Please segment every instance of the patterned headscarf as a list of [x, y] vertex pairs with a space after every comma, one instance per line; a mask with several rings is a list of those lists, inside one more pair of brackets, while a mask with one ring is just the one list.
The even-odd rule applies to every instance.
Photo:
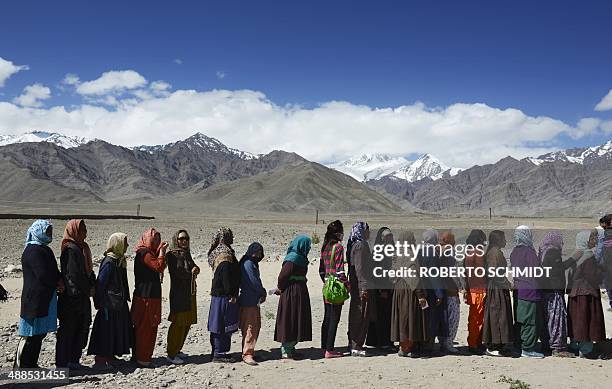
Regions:
[[591, 235], [597, 232], [594, 230], [585, 230], [579, 232], [576, 237], [576, 250], [579, 250], [583, 252], [581, 258], [577, 259], [576, 264], [578, 266], [582, 265], [587, 259], [594, 255], [593, 248], [589, 248], [588, 246]]
[[154, 255], [157, 255], [159, 246], [155, 246], [154, 243], [155, 238], [158, 234], [161, 238], [161, 234], [154, 228], [150, 228], [144, 232], [134, 250], [136, 252], [142, 249], [146, 249]]
[[183, 229], [182, 229], [178, 231], [173, 235], [170, 247], [170, 251], [190, 252], [190, 248], [184, 249], [179, 246], [178, 239], [180, 235], [180, 234], [184, 233], [188, 238], [190, 237], [187, 231]]
[[364, 240], [365, 232], [369, 230], [369, 226], [366, 222], [362, 221], [357, 221], [352, 227], [347, 243], [347, 247], [346, 256], [347, 262], [350, 262], [350, 258], [352, 247], [355, 242]]
[[528, 226], [520, 225], [515, 229], [514, 238], [514, 242], [515, 246], [524, 246], [533, 248], [533, 235], [531, 230]]
[[428, 229], [423, 232], [422, 236], [423, 242], [429, 244], [434, 245], [438, 244], [438, 232], [434, 229]]
[[52, 237], [49, 237], [46, 232], [49, 227], [52, 227], [52, 225], [49, 221], [40, 219], [37, 220], [28, 228], [25, 242], [26, 246], [29, 244], [34, 244], [44, 246], [49, 245], [52, 241]]
[[558, 230], [554, 230], [547, 233], [540, 244], [538, 250], [538, 255], [541, 262], [544, 258], [548, 250], [552, 249], [556, 249], [561, 251], [563, 246], [563, 236]]
[[235, 256], [234, 251], [231, 247], [233, 240], [233, 234], [232, 230], [226, 227], [220, 227], [215, 233], [212, 238], [212, 242], [208, 252], [208, 264], [213, 268], [215, 268], [215, 261], [218, 256], [223, 253], [229, 254]]
[[109, 237], [104, 254], [105, 255], [114, 259], [117, 261], [119, 266], [123, 268], [127, 268], [127, 261], [125, 255], [127, 248], [127, 234], [119, 232], [118, 233], [114, 233]]
[[283, 262], [289, 261], [294, 263], [300, 266], [308, 266], [309, 262], [307, 257], [309, 253], [311, 246], [311, 239], [304, 235], [297, 235], [292, 241], [287, 249], [287, 253], [285, 257]]
[[62, 250], [70, 243], [76, 244], [81, 250], [85, 258], [85, 272], [89, 275], [93, 270], [93, 266], [92, 255], [91, 250], [89, 246], [84, 240], [80, 239], [80, 230], [82, 223], [84, 226], [84, 220], [80, 219], [73, 219], [68, 221], [65, 228], [61, 245]]

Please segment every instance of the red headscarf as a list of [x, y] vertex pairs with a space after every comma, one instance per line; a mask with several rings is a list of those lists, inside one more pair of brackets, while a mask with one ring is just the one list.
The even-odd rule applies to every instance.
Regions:
[[155, 236], [160, 234], [156, 229], [150, 228], [144, 232], [136, 246], [134, 250], [136, 252], [142, 249], [146, 249], [156, 256], [158, 252], [158, 246], [154, 245]]
[[68, 243], [73, 243], [77, 245], [82, 251], [85, 258], [85, 270], [88, 275], [93, 271], [93, 267], [92, 254], [89, 246], [84, 240], [80, 239], [80, 235], [79, 231], [82, 223], [85, 221], [81, 219], [71, 219], [66, 225], [64, 232], [63, 239], [61, 243], [61, 249], [63, 250]]
[[454, 246], [456, 242], [455, 243], [455, 238], [454, 234], [448, 231], [446, 231], [441, 234], [439, 238], [439, 244], [444, 245], [450, 245]]

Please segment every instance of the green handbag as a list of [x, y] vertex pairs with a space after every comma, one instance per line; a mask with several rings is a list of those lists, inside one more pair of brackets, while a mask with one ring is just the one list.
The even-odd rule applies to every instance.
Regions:
[[334, 245], [332, 249], [330, 261], [330, 267], [334, 269], [334, 273], [326, 275], [325, 282], [323, 288], [323, 296], [328, 303], [335, 304], [341, 304], [349, 298], [349, 293], [347, 288], [345, 284], [339, 279], [335, 273], [335, 265], [334, 261], [335, 251], [336, 246]]

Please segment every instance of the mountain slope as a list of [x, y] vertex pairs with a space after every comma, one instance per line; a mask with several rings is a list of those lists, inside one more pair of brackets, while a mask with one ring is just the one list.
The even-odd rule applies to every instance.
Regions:
[[79, 137], [67, 136], [61, 134], [42, 131], [35, 131], [31, 132], [18, 135], [0, 135], [0, 146], [4, 146], [12, 144], [25, 143], [49, 142], [64, 148], [71, 148], [80, 146], [89, 142], [88, 139]]
[[401, 212], [401, 208], [385, 197], [352, 178], [342, 173], [313, 162], [302, 162], [288, 165], [283, 168], [230, 182], [221, 183], [208, 188], [202, 188], [198, 185], [189, 191], [188, 196], [196, 201], [204, 201], [221, 206], [234, 206], [239, 208], [278, 212], [301, 211], [312, 211], [357, 213], [362, 212], [382, 213]]

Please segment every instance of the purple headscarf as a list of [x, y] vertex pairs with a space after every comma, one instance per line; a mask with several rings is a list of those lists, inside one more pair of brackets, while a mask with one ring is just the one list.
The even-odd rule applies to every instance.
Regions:
[[542, 241], [539, 246], [538, 254], [540, 261], [544, 261], [543, 260], [546, 254], [549, 249], [555, 249], [562, 250], [563, 243], [563, 238], [561, 232], [554, 230], [547, 233], [544, 237]]
[[347, 249], [346, 253], [347, 261], [350, 262], [350, 256], [352, 247], [355, 242], [364, 240], [365, 231], [369, 229], [369, 225], [363, 221], [357, 221], [352, 227], [351, 232], [348, 239], [347, 245]]

